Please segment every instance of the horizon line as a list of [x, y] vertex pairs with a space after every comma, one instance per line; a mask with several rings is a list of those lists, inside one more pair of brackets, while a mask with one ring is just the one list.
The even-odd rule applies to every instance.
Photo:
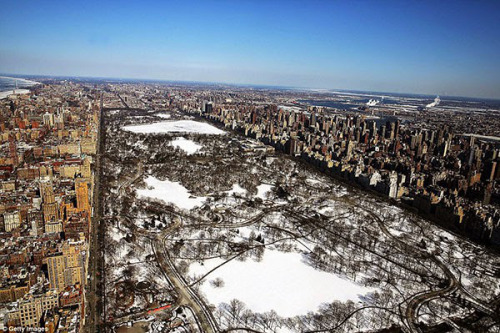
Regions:
[[455, 98], [463, 98], [494, 101], [500, 102], [500, 97], [486, 97], [470, 96], [444, 95], [424, 93], [404, 92], [377, 91], [341, 88], [321, 88], [294, 86], [248, 83], [223, 82], [211, 81], [196, 81], [163, 79], [147, 78], [114, 77], [98, 76], [63, 75], [45, 74], [27, 74], [11, 73], [1, 72], [0, 77], [18, 79], [23, 79], [23, 76], [26, 77], [63, 78], [73, 79], [78, 78], [87, 79], [133, 81], [144, 81], [172, 83], [187, 83], [225, 85], [240, 87], [250, 86], [257, 87], [263, 87], [279, 89], [311, 90], [311, 92], [322, 93], [339, 94], [353, 92], [357, 93], [386, 94], [408, 95], [429, 97], [436, 96]]

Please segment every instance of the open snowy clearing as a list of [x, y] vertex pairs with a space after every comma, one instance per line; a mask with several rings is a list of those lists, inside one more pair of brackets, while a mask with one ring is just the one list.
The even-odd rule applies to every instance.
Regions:
[[267, 198], [267, 194], [272, 190], [273, 186], [268, 184], [262, 184], [258, 186], [257, 187], [257, 191], [258, 191], [256, 196], [264, 200], [265, 199]]
[[116, 242], [121, 242], [119, 241], [127, 235], [116, 227], [114, 226], [110, 228], [110, 232], [109, 234], [112, 239]]
[[206, 198], [204, 197], [193, 197], [186, 188], [177, 182], [172, 182], [168, 180], [163, 181], [151, 176], [145, 179], [147, 185], [147, 189], [138, 189], [137, 192], [139, 196], [147, 197], [162, 200], [166, 202], [171, 203], [183, 209], [190, 209], [203, 204]]
[[239, 184], [233, 184], [233, 186], [231, 190], [225, 192], [229, 195], [236, 194], [241, 195], [245, 195], [247, 193], [246, 189], [242, 188]]
[[[200, 289], [209, 302], [217, 306], [222, 303], [228, 303], [233, 299], [237, 299], [245, 303], [253, 312], [262, 313], [274, 310], [279, 316], [288, 317], [306, 314], [310, 311], [315, 311], [322, 303], [331, 302], [335, 300], [344, 301], [350, 300], [358, 301], [359, 297], [371, 293], [373, 289], [365, 287], [339, 277], [333, 274], [316, 270], [302, 261], [302, 255], [298, 253], [286, 253], [274, 250], [266, 250], [261, 263], [249, 259], [243, 262], [237, 260], [233, 260], [220, 267], [206, 277]], [[223, 259], [212, 259], [204, 261], [204, 266], [194, 262], [189, 268], [189, 275], [199, 277], [223, 262]], [[210, 282], [220, 277], [223, 281], [223, 286], [217, 288]]]
[[224, 134], [225, 132], [209, 124], [203, 122], [199, 122], [190, 120], [179, 120], [177, 121], [166, 121], [148, 124], [138, 125], [134, 125], [124, 126], [123, 129], [135, 133], [141, 133], [145, 134], [152, 133], [187, 133], [210, 134], [218, 134], [216, 135]]
[[185, 152], [189, 155], [193, 154], [203, 147], [202, 146], [193, 141], [182, 137], [179, 137], [177, 138], [171, 142], [171, 145], [179, 148]]

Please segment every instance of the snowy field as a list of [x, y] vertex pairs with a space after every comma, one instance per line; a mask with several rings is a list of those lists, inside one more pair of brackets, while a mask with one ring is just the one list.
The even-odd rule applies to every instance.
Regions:
[[256, 196], [264, 200], [267, 198], [267, 194], [272, 190], [273, 186], [268, 184], [262, 184], [258, 186], [257, 187], [257, 191], [258, 191]]
[[[287, 317], [306, 314], [310, 311], [316, 311], [322, 303], [329, 303], [335, 300], [344, 301], [351, 300], [356, 302], [361, 297], [373, 291], [373, 289], [361, 286], [330, 273], [319, 271], [304, 263], [301, 254], [292, 252], [286, 253], [274, 250], [266, 250], [261, 262], [257, 262], [251, 259], [244, 261], [233, 260], [218, 268], [206, 277], [200, 289], [209, 302], [217, 306], [222, 303], [228, 303], [233, 299], [237, 299], [245, 303], [248, 308], [257, 313], [263, 313], [273, 310], [280, 316]], [[204, 266], [194, 262], [189, 268], [189, 275], [200, 277], [224, 261], [221, 259], [212, 259], [204, 261]], [[222, 279], [223, 284], [220, 288], [209, 282], [218, 278]]]
[[134, 125], [124, 126], [123, 129], [135, 133], [142, 133], [146, 134], [151, 133], [186, 133], [209, 134], [214, 134], [218, 135], [226, 133], [225, 132], [209, 124], [203, 122], [199, 122], [190, 120], [179, 120], [177, 121], [166, 121], [148, 124], [140, 125]]
[[231, 190], [225, 192], [229, 195], [237, 194], [240, 195], [244, 195], [248, 192], [238, 184], [233, 184], [233, 186]]
[[177, 182], [172, 182], [168, 180], [163, 181], [151, 176], [145, 179], [147, 185], [147, 189], [138, 189], [137, 192], [139, 196], [147, 197], [162, 200], [168, 203], [171, 203], [182, 209], [190, 209], [203, 204], [206, 198], [204, 197], [193, 197], [186, 188]]
[[171, 142], [172, 147], [173, 146], [179, 148], [185, 152], [189, 155], [196, 153], [198, 150], [202, 148], [202, 146], [191, 140], [183, 138], [184, 137], [179, 137], [175, 139]]

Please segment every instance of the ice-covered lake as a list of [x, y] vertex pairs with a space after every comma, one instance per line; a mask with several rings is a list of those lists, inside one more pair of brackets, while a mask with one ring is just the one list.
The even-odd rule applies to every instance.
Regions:
[[179, 137], [171, 141], [171, 145], [179, 148], [185, 152], [189, 155], [193, 154], [203, 147], [202, 146], [191, 140], [183, 138], [184, 137]]
[[206, 198], [204, 197], [195, 197], [191, 195], [187, 189], [178, 182], [174, 182], [167, 180], [163, 181], [151, 176], [145, 179], [147, 187], [146, 189], [138, 189], [137, 192], [138, 196], [147, 197], [162, 200], [168, 203], [172, 203], [180, 208], [187, 209], [191, 209], [197, 206], [201, 206], [204, 202]]
[[154, 123], [147, 124], [133, 125], [124, 126], [123, 129], [129, 131], [136, 133], [186, 133], [211, 134], [215, 134], [218, 135], [226, 133], [225, 132], [207, 123], [190, 120], [179, 120], [177, 121], [165, 121]]

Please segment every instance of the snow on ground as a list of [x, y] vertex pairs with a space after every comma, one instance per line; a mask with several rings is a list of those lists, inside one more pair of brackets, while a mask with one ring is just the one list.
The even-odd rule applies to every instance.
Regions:
[[291, 111], [300, 112], [302, 109], [299, 107], [295, 106], [291, 106], [279, 105], [278, 108], [283, 110], [286, 111]]
[[[263, 313], [274, 309], [280, 316], [287, 317], [306, 314], [310, 311], [315, 311], [323, 303], [331, 302], [335, 300], [344, 301], [350, 300], [358, 301], [360, 297], [372, 292], [373, 288], [367, 288], [329, 273], [316, 270], [303, 262], [301, 254], [291, 252], [287, 253], [274, 250], [266, 250], [261, 263], [249, 259], [243, 262], [237, 260], [233, 260], [220, 267], [206, 277], [200, 289], [210, 303], [217, 305], [224, 303], [228, 303], [233, 299], [238, 299], [246, 304], [247, 308], [258, 313]], [[206, 260], [203, 265], [196, 263], [191, 264], [189, 268], [189, 275], [199, 277], [224, 261], [218, 258]], [[224, 282], [222, 287], [215, 287], [209, 282], [220, 277]]]
[[139, 252], [137, 247], [134, 244], [123, 241], [118, 244], [116, 244], [114, 249], [115, 255], [111, 258], [108, 254], [105, 261], [112, 262], [126, 262], [130, 264], [137, 263], [144, 261], [147, 255], [152, 253], [151, 251], [141, 247]]
[[390, 229], [389, 233], [390, 231], [390, 235], [391, 234], [396, 237], [400, 237], [406, 235], [404, 232], [398, 230]]
[[242, 188], [239, 184], [233, 184], [233, 186], [231, 190], [225, 192], [229, 195], [235, 194], [244, 195], [247, 193], [246, 189]]
[[258, 191], [256, 196], [262, 199], [266, 199], [268, 191], [269, 193], [273, 187], [272, 185], [266, 184], [262, 184], [258, 186], [257, 187], [257, 191]]
[[193, 141], [188, 139], [186, 139], [183, 137], [179, 137], [172, 141], [171, 140], [171, 145], [172, 145], [179, 148], [184, 151], [189, 155], [190, 155], [196, 152], [203, 147], [200, 145]]
[[323, 182], [317, 179], [309, 178], [307, 178], [306, 180], [306, 184], [307, 183], [311, 185], [316, 185], [321, 183]]
[[164, 119], [168, 119], [172, 117], [171, 116], [170, 114], [156, 114], [156, 116]]
[[166, 180], [162, 181], [152, 176], [148, 176], [145, 180], [147, 187], [146, 189], [138, 189], [137, 191], [138, 195], [158, 199], [173, 204], [184, 209], [190, 209], [203, 204], [206, 198], [204, 197], [193, 197], [186, 188], [179, 183]]
[[130, 131], [136, 133], [171, 133], [173, 132], [182, 133], [215, 134], [224, 134], [225, 132], [207, 123], [194, 121], [190, 120], [180, 120], [176, 121], [166, 121], [148, 124], [123, 126], [123, 130]]
[[127, 235], [116, 227], [114, 226], [112, 227], [111, 227], [109, 235], [114, 241], [118, 242]]
[[215, 204], [215, 208], [219, 209], [223, 209], [228, 207], [237, 205], [241, 203], [243, 199], [237, 198], [240, 197], [245, 196], [247, 192], [247, 190], [243, 188], [238, 184], [233, 184], [233, 186], [231, 190], [225, 191], [223, 193], [227, 194], [221, 198], [218, 199]]
[[337, 188], [333, 188], [334, 192], [337, 197], [341, 197], [345, 196], [349, 194], [349, 192], [346, 187], [340, 186], [335, 187]]
[[239, 235], [244, 238], [247, 239], [249, 239], [249, 237], [252, 231], [255, 233], [255, 229], [247, 226], [244, 227], [242, 227], [238, 228]]

